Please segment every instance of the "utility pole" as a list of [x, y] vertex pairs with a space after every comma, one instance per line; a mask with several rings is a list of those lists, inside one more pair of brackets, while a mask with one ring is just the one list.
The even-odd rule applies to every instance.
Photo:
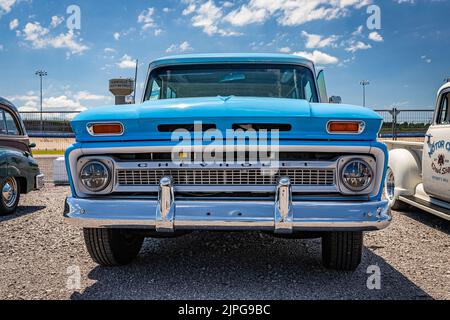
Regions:
[[363, 106], [366, 107], [366, 86], [370, 85], [370, 82], [367, 80], [362, 80], [360, 83], [360, 84], [363, 88]]
[[34, 74], [40, 77], [40, 118], [41, 132], [42, 134], [44, 130], [43, 121], [43, 77], [47, 76], [49, 74], [45, 71], [43, 70], [39, 70]]

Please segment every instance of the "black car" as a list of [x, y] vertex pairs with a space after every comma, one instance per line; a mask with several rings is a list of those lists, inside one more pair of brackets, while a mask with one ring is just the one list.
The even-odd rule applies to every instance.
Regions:
[[0, 215], [6, 215], [14, 213], [18, 205], [20, 199], [20, 195], [42, 188], [44, 181], [44, 175], [40, 172], [37, 161], [33, 157], [31, 149], [35, 145], [30, 145], [30, 141], [18, 112], [14, 105], [10, 102], [0, 97], [0, 189], [1, 193], [0, 202]]

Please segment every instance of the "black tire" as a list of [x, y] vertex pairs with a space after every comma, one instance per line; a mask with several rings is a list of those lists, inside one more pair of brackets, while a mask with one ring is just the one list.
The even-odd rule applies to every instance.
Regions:
[[363, 248], [363, 232], [331, 232], [325, 234], [322, 239], [322, 257], [324, 266], [329, 269], [340, 271], [355, 271], [361, 263]]
[[144, 239], [144, 237], [140, 235], [132, 233], [132, 231], [119, 229], [84, 229], [84, 237], [87, 249], [92, 259], [101, 266], [121, 266], [131, 263], [137, 256], [141, 250]]
[[[13, 214], [16, 212], [20, 199], [20, 185], [18, 180], [13, 177], [8, 177], [1, 180], [0, 183], [0, 216], [4, 216]], [[5, 188], [8, 183], [8, 186], [16, 185], [12, 187], [15, 189], [15, 196], [9, 201], [5, 197], [3, 193], [6, 189]]]

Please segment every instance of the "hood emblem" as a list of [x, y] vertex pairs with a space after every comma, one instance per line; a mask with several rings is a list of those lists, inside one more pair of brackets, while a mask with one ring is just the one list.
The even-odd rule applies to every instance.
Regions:
[[233, 96], [224, 97], [220, 96], [217, 97], [222, 100], [224, 102], [228, 102]]

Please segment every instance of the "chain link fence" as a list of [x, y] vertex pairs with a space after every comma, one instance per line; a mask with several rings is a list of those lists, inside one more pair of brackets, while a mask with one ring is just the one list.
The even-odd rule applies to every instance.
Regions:
[[[42, 171], [46, 176], [47, 182], [53, 182], [54, 172], [54, 161], [63, 156], [66, 149], [76, 141], [69, 122], [80, 112], [78, 112], [37, 112], [21, 112], [21, 116], [30, 137], [30, 141], [36, 144], [36, 148], [32, 151], [38, 160]], [[402, 140], [423, 142], [426, 132], [433, 121], [434, 110], [430, 109], [418, 109], [402, 110], [394, 108], [389, 110], [374, 110], [383, 117], [384, 121], [380, 136], [380, 140]]]
[[414, 109], [402, 110], [395, 108], [388, 110], [374, 110], [382, 116], [384, 121], [380, 136], [381, 139], [394, 140], [401, 140], [417, 142], [423, 142], [427, 131], [434, 119], [434, 109]]

